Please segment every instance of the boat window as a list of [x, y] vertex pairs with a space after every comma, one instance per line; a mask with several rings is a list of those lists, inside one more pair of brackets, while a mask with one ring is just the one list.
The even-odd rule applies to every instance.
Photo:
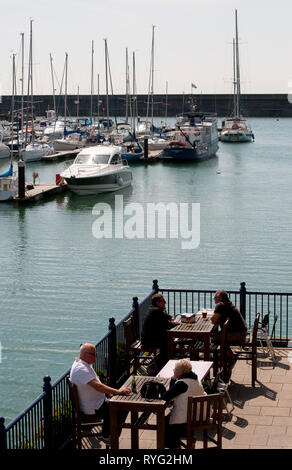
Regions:
[[109, 156], [107, 155], [101, 155], [81, 154], [77, 156], [75, 162], [77, 164], [107, 164], [109, 160]]
[[117, 164], [121, 163], [121, 158], [119, 154], [115, 154], [112, 158], [111, 160], [111, 164]]

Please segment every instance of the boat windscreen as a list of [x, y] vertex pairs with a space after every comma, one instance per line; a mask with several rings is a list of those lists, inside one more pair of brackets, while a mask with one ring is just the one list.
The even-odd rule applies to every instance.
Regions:
[[109, 160], [110, 156], [108, 155], [99, 155], [85, 154], [81, 154], [76, 157], [75, 164], [107, 164]]

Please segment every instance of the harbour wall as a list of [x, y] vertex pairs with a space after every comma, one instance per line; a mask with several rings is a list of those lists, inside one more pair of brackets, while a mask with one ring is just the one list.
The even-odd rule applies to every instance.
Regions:
[[[215, 113], [219, 116], [227, 116], [231, 115], [233, 106], [233, 96], [226, 94], [211, 95], [211, 94], [186, 95], [180, 94], [166, 95], [154, 95], [153, 100], [153, 115], [173, 117], [180, 113], [189, 109], [189, 103], [192, 98], [196, 102], [200, 111]], [[241, 97], [242, 114], [246, 117], [292, 117], [292, 103], [289, 102], [287, 94], [246, 94]], [[89, 116], [91, 107], [91, 95], [80, 95], [78, 105], [76, 95], [67, 95], [67, 115], [72, 116]], [[126, 112], [126, 99], [125, 95], [113, 95], [108, 97], [109, 109], [109, 116], [125, 116]], [[45, 116], [45, 110], [54, 108], [54, 101], [52, 95], [39, 95], [34, 97], [34, 113], [38, 116]], [[102, 95], [98, 97], [95, 95], [92, 101], [93, 115], [102, 117], [107, 115], [106, 101], [106, 96]], [[6, 95], [2, 97], [0, 104], [0, 119], [4, 119], [9, 117], [11, 106], [11, 96]], [[148, 95], [137, 95], [137, 104], [138, 116], [147, 116]], [[56, 107], [57, 111], [60, 116], [64, 115], [64, 96], [56, 96]], [[15, 97], [15, 109], [21, 109], [21, 96]], [[148, 115], [150, 116], [152, 112], [151, 97], [150, 99]], [[130, 105], [128, 103], [128, 115], [131, 115]], [[24, 97], [26, 107], [28, 103], [27, 97]], [[131, 108], [134, 103], [131, 99]]]

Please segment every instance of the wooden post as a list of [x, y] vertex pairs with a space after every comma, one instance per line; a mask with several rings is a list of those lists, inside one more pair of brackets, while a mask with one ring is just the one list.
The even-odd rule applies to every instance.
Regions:
[[144, 159], [148, 161], [148, 137], [145, 137], [144, 140]]
[[246, 284], [245, 282], [241, 282], [240, 293], [240, 312], [242, 315], [245, 320], [246, 318]]
[[7, 449], [6, 432], [5, 423], [5, 419], [2, 417], [0, 417], [0, 450], [5, 450]]
[[51, 376], [45, 376], [43, 380], [44, 381], [43, 390], [45, 393], [43, 404], [44, 410], [44, 446], [47, 451], [53, 448], [53, 444], [52, 421], [52, 397]]
[[25, 164], [23, 160], [19, 160], [18, 163], [18, 196], [20, 199], [24, 199], [25, 197]]
[[108, 365], [109, 385], [113, 387], [116, 385], [116, 370], [117, 348], [117, 341], [116, 330], [115, 319], [110, 317], [109, 322], [109, 326], [110, 334], [108, 340], [109, 340], [108, 347]]

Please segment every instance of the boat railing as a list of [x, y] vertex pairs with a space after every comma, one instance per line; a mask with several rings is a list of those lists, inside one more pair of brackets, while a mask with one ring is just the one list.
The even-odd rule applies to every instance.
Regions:
[[[43, 378], [43, 393], [12, 421], [6, 427], [4, 418], [0, 418], [0, 451], [4, 449], [47, 449], [64, 448], [71, 442], [72, 422], [73, 417], [66, 377], [70, 373], [69, 369], [52, 384], [49, 375]], [[137, 332], [140, 338], [143, 323], [151, 304], [152, 295], [159, 292], [163, 294], [167, 302], [166, 306], [168, 313], [174, 317], [183, 312], [195, 312], [202, 309], [211, 309], [215, 308], [214, 299], [215, 289], [204, 290], [196, 289], [160, 288], [156, 279], [150, 292], [140, 303], [138, 297], [133, 297], [132, 306], [129, 312], [116, 324], [114, 318], [109, 318], [109, 330], [95, 345], [97, 353], [94, 367], [102, 382], [118, 387], [122, 384], [127, 376], [126, 351], [123, 323], [132, 314]], [[245, 282], [241, 282], [239, 290], [227, 290], [231, 302], [238, 308], [245, 319], [248, 327], [252, 326], [257, 313], [260, 313], [260, 321], [269, 312], [269, 334], [277, 315], [278, 320], [273, 331], [272, 342], [279, 347], [291, 346], [292, 293], [276, 292], [247, 291]]]

